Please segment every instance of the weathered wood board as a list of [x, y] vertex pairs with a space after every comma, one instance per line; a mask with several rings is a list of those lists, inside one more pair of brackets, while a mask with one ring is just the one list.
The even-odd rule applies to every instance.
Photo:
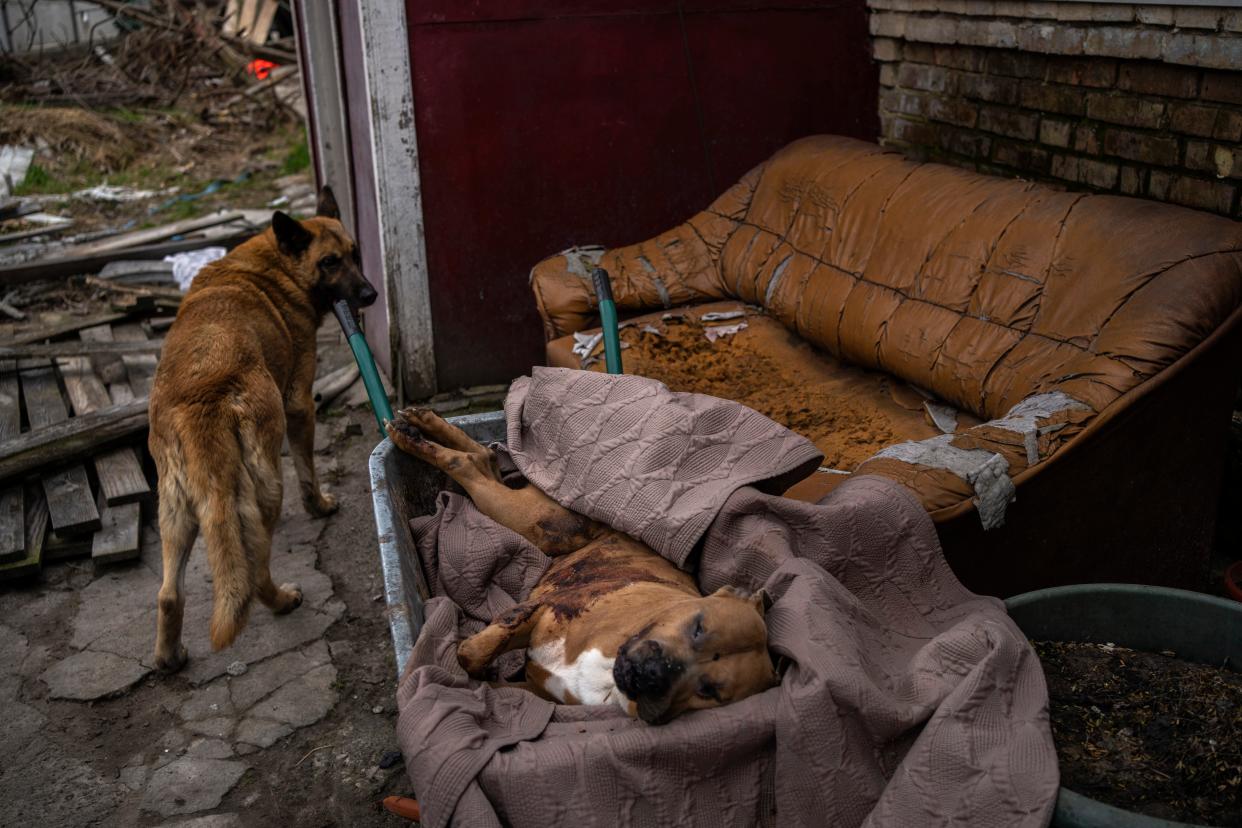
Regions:
[[[97, 530], [101, 525], [85, 466], [74, 464], [42, 475], [41, 480], [52, 526], [60, 533], [69, 533]], [[62, 397], [53, 366], [45, 360], [19, 363], [21, 388], [32, 433], [51, 427], [69, 419], [68, 410]]]

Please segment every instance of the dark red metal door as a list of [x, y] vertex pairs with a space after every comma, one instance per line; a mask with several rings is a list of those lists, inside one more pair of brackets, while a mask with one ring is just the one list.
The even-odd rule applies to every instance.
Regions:
[[688, 217], [771, 152], [801, 136], [828, 132], [872, 139], [877, 135], [878, 72], [870, 57], [864, 0], [792, 3], [635, 0], [629, 4], [596, 0], [408, 0], [407, 7], [438, 383], [443, 388], [508, 380], [542, 361], [543, 338], [527, 280], [533, 263], [574, 244], [618, 245], [644, 239]]

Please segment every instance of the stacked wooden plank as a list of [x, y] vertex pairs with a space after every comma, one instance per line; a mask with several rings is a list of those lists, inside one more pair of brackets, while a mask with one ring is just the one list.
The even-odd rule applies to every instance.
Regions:
[[245, 38], [251, 43], [259, 45], [266, 43], [279, 7], [278, 0], [228, 0], [222, 30], [225, 35]]
[[37, 573], [45, 562], [85, 555], [100, 565], [138, 557], [144, 518], [150, 519], [153, 475], [141, 435], [146, 422], [145, 407], [156, 365], [159, 342], [151, 340], [151, 324], [126, 314], [108, 314], [44, 329], [15, 342], [0, 345], [0, 581]]

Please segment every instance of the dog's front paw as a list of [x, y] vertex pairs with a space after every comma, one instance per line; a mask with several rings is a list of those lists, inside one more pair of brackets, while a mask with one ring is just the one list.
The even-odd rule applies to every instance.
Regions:
[[154, 659], [154, 663], [156, 670], [166, 674], [176, 673], [184, 667], [188, 660], [188, 650], [183, 644], [179, 644], [174, 652], [166, 655], [161, 655], [157, 653]]
[[315, 517], [326, 517], [336, 512], [339, 507], [337, 499], [333, 495], [321, 492], [317, 492], [312, 495], [304, 498], [304, 505], [308, 513]]
[[475, 644], [472, 639], [467, 639], [459, 644], [457, 652], [457, 659], [459, 664], [467, 673], [471, 677], [477, 679], [483, 679], [487, 677], [490, 661], [485, 653], [480, 652], [476, 642]]

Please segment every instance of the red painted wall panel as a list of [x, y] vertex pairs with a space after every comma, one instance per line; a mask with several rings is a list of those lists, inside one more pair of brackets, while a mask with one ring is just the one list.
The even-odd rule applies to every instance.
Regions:
[[535, 261], [574, 244], [623, 244], [653, 235], [698, 210], [753, 165], [793, 139], [822, 131], [872, 138], [878, 133], [876, 70], [869, 60], [864, 0], [772, 6], [769, 2], [688, 2], [680, 13], [676, 2], [544, 2], [501, 0], [490, 3], [411, 0], [407, 3], [438, 379], [442, 388], [505, 380], [524, 373], [542, 358], [542, 335], [526, 276]]
[[718, 190], [724, 190], [756, 164], [792, 140], [811, 134], [834, 133], [874, 140], [878, 133], [878, 70], [871, 61], [865, 7], [860, 3], [813, 10], [686, 15], [687, 39], [701, 103], [707, 143]]

